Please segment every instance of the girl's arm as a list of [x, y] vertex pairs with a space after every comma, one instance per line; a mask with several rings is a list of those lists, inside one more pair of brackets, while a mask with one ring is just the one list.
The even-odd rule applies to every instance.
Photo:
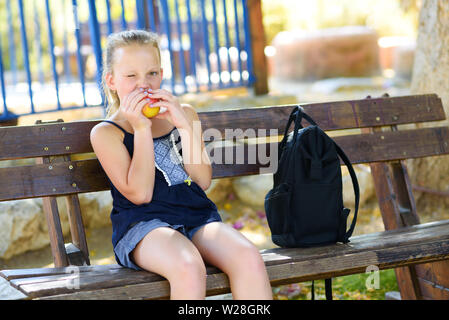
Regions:
[[118, 191], [130, 201], [137, 205], [151, 202], [154, 186], [155, 170], [153, 144], [151, 126], [140, 128], [134, 131], [134, 150], [132, 159], [123, 143], [123, 135], [118, 129], [100, 123], [99, 125], [95, 126], [91, 132], [91, 142], [98, 159], [107, 175]]
[[190, 178], [198, 184], [203, 190], [207, 190], [211, 184], [212, 174], [212, 169], [210, 160], [204, 143], [200, 120], [194, 108], [189, 105], [183, 105], [182, 107], [188, 119], [189, 124], [182, 128], [178, 128], [181, 138], [182, 154], [185, 169]]
[[142, 115], [142, 108], [147, 102], [145, 100], [146, 94], [139, 90], [135, 90], [123, 99], [123, 103], [120, 106], [120, 110], [123, 116], [130, 124], [134, 131], [134, 149], [132, 159], [123, 143], [123, 133], [118, 129], [105, 123], [101, 123], [94, 127], [91, 133], [91, 143], [96, 154], [103, 168], [111, 181], [118, 191], [130, 201], [137, 205], [147, 203], [151, 201], [154, 187], [155, 169], [153, 140], [151, 128], [152, 124], [151, 120]]

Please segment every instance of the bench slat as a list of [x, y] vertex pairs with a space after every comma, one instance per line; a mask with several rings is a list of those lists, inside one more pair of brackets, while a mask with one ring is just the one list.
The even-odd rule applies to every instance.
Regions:
[[[164, 281], [165, 279], [157, 274], [141, 271], [137, 271], [126, 268], [122, 268], [109, 271], [93, 272], [83, 273], [79, 278], [80, 289], [85, 290], [94, 290], [133, 284], [149, 282]], [[68, 274], [21, 279], [10, 280], [11, 285], [23, 291], [29, 292], [32, 296], [36, 291], [40, 295], [53, 295], [58, 294], [61, 292], [68, 292], [72, 291], [67, 287], [78, 277], [76, 273]]]
[[[354, 100], [320, 103], [313, 103], [301, 104], [307, 114], [311, 116], [323, 130], [333, 130], [392, 125], [421, 122], [444, 120], [445, 115], [441, 100], [437, 95], [432, 94], [420, 95], [386, 98], [376, 98], [360, 100]], [[284, 132], [288, 118], [295, 105], [266, 107], [247, 109], [205, 112], [199, 114], [203, 130], [213, 128], [219, 130], [221, 136], [225, 137], [225, 129], [234, 129], [238, 128], [244, 131], [248, 129], [277, 129], [281, 136]]]
[[[137, 271], [121, 267], [111, 269], [105, 269], [80, 272], [79, 285], [81, 290], [94, 290], [125, 286], [142, 283], [152, 283], [166, 280], [162, 276], [150, 272], [142, 271]], [[66, 287], [72, 283], [74, 278], [78, 275], [69, 269], [66, 273], [62, 274], [35, 277], [31, 278], [14, 279], [10, 280], [11, 285], [16, 288], [23, 291], [25, 290], [28, 294], [33, 295], [36, 293], [40, 296], [49, 296], [72, 291]], [[207, 268], [207, 274], [211, 275], [222, 272], [213, 266]]]
[[[445, 116], [440, 97], [434, 94], [386, 98], [379, 98], [323, 103], [303, 104], [305, 111], [313, 117], [323, 130], [329, 130], [357, 128], [443, 120]], [[1, 160], [92, 152], [89, 136], [93, 126], [100, 122], [99, 120], [34, 125], [32, 126], [4, 127], [0, 128], [0, 160]], [[225, 129], [241, 129], [240, 133], [233, 130], [228, 134], [240, 138], [248, 136], [248, 129], [253, 130], [257, 137], [259, 133], [258, 129], [262, 129], [262, 134], [268, 134], [265, 130], [276, 129], [279, 135], [283, 135], [288, 117], [294, 105], [284, 106], [268, 107], [208, 112], [198, 112], [206, 142], [214, 139], [209, 136], [214, 133], [205, 131], [209, 129], [216, 129], [222, 139], [227, 137]]]
[[[0, 201], [28, 198], [51, 196], [65, 195], [82, 192], [89, 192], [100, 191], [109, 189], [108, 180], [97, 159], [90, 159], [90, 160], [62, 162], [47, 164], [28, 166], [4, 168], [0, 168]], [[70, 170], [69, 166], [73, 167]]]
[[[40, 165], [5, 168], [0, 168], [0, 201], [47, 196], [65, 195], [76, 193], [101, 191], [109, 189], [108, 180], [97, 159], [53, 163], [49, 165]], [[377, 132], [370, 134], [364, 134], [335, 137], [335, 141], [339, 144], [353, 164], [415, 158], [449, 153], [449, 128], [445, 127], [425, 128], [392, 132]], [[247, 144], [240, 146], [219, 147], [212, 153], [213, 171], [213, 178], [230, 177], [253, 174], [259, 174], [262, 167], [267, 171], [263, 173], [273, 172], [275, 166], [268, 168], [268, 159], [262, 158], [270, 155], [270, 150], [277, 150], [278, 143], [274, 142], [263, 146], [262, 153], [263, 157], [254, 157], [262, 146]], [[227, 155], [236, 155], [238, 150], [243, 155], [242, 162], [246, 161], [246, 164], [239, 164], [229, 156], [231, 164], [219, 164], [226, 163]], [[257, 162], [252, 165], [250, 161]], [[69, 166], [74, 167], [70, 171]], [[222, 155], [219, 159], [217, 155]]]
[[[58, 275], [62, 275], [69, 274], [72, 267], [61, 267], [57, 268], [40, 268], [20, 269], [16, 269], [0, 270], [0, 276], [9, 281], [15, 279], [20, 279], [45, 276]], [[117, 264], [111, 264], [109, 265], [101, 265], [81, 266], [77, 266], [79, 272], [89, 272], [93, 271], [97, 272], [102, 271], [108, 272], [112, 270], [124, 268]]]
[[[449, 128], [445, 127], [437, 127], [435, 128], [427, 128], [398, 131], [375, 132], [371, 134], [359, 134], [344, 136], [338, 136], [333, 138], [336, 143], [342, 148], [350, 160], [354, 164], [407, 159], [430, 156], [448, 154], [449, 152]], [[267, 173], [273, 173], [276, 167], [272, 162], [267, 161], [271, 154], [270, 149], [277, 153], [278, 146], [278, 142], [273, 142], [266, 145], [259, 146], [253, 145], [230, 146], [224, 147], [212, 153], [211, 159], [213, 163], [213, 178], [231, 177], [254, 174]], [[240, 164], [236, 160], [231, 161], [236, 154], [241, 154], [243, 159], [250, 164]], [[253, 155], [259, 154], [263, 155], [260, 158]], [[225, 159], [230, 159], [231, 163], [230, 163]], [[272, 164], [272, 168], [269, 168], [270, 163]], [[259, 171], [263, 168], [264, 172]], [[253, 156], [249, 158], [248, 154]]]
[[[293, 277], [298, 282], [330, 276], [334, 277], [353, 273], [364, 272], [367, 266], [375, 265], [382, 269], [422, 262], [435, 261], [449, 256], [449, 220], [423, 224], [395, 230], [362, 235], [352, 237], [350, 244], [342, 244], [313, 248], [282, 248], [270, 249], [261, 251], [264, 258], [271, 281], [273, 285], [291, 282]], [[125, 268], [119, 268], [107, 273], [103, 268], [101, 273], [87, 269], [80, 273], [80, 292], [74, 293], [66, 286], [71, 274], [57, 275], [11, 280], [12, 284], [27, 295], [34, 297], [53, 295], [70, 294], [65, 298], [92, 298], [91, 294], [100, 289], [103, 298], [112, 298], [119, 292], [126, 293], [123, 297], [140, 292], [142, 298], [147, 297], [151, 298], [151, 292], [156, 292], [153, 286], [168, 293], [168, 285], [162, 277], [149, 272], [135, 271]], [[229, 292], [229, 285], [226, 277], [217, 268], [208, 267], [208, 295]]]
[[77, 121], [75, 122], [43, 124], [27, 126], [5, 127], [0, 128], [0, 160], [18, 159], [23, 158], [48, 156], [92, 152], [92, 148], [90, 142], [90, 132], [93, 126], [100, 121]]

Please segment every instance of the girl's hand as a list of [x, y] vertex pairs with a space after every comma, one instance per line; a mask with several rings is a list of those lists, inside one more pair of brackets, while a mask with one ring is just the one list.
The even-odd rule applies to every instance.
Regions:
[[123, 115], [135, 130], [141, 128], [149, 126], [152, 124], [151, 120], [144, 116], [142, 112], [142, 108], [148, 103], [148, 93], [143, 90], [137, 89], [126, 96], [123, 100], [120, 105], [120, 109]]
[[160, 101], [153, 103], [151, 107], [158, 107], [165, 108], [166, 111], [158, 114], [154, 118], [167, 120], [174, 126], [178, 128], [186, 128], [189, 124], [188, 118], [185, 112], [181, 106], [177, 98], [171, 93], [166, 90], [162, 89], [157, 89], [152, 92], [151, 99], [160, 99]]

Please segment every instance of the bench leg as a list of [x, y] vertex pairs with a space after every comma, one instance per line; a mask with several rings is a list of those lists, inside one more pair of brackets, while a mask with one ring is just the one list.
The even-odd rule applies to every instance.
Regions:
[[[86, 239], [84, 233], [84, 228], [82, 225], [81, 215], [79, 209], [79, 202], [78, 197], [75, 195], [66, 197], [68, 210], [68, 214], [72, 239], [72, 243], [66, 245], [63, 236], [58, 207], [56, 197], [47, 197], [43, 198], [43, 207], [46, 217], [48, 228], [52, 253], [55, 267], [63, 267], [71, 265], [90, 265], [89, 256]], [[76, 212], [76, 207], [79, 210]]]
[[[397, 201], [398, 196], [395, 191], [393, 180], [388, 165], [384, 163], [374, 163], [370, 165], [375, 187], [376, 193], [378, 199], [384, 225], [386, 230], [396, 229], [402, 226], [402, 223], [400, 213], [400, 207]], [[395, 271], [399, 289], [400, 289], [401, 298], [407, 300], [413, 300], [420, 299], [419, 285], [417, 281], [416, 274], [413, 267], [403, 267], [401, 268], [396, 268]]]
[[[385, 228], [387, 230], [418, 224], [420, 223], [419, 218], [416, 211], [416, 207], [406, 166], [402, 160], [391, 164], [379, 163], [370, 164], [372, 174]], [[417, 299], [449, 299], [449, 261], [443, 261], [439, 262], [429, 263], [395, 269], [397, 279], [402, 299], [406, 300]]]
[[83, 264], [90, 265], [89, 254], [86, 238], [80, 207], [78, 195], [70, 195], [65, 197], [66, 201], [67, 208], [67, 212], [69, 219], [70, 228], [72, 239], [73, 244], [77, 247], [82, 255], [83, 259]]
[[61, 267], [68, 266], [68, 259], [65, 248], [63, 235], [61, 226], [60, 219], [56, 197], [44, 197], [43, 200], [43, 207], [47, 222], [50, 239], [51, 248], [55, 267]]

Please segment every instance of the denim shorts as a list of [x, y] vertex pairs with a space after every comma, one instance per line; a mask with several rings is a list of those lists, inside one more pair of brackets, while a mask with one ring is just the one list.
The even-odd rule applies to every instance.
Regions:
[[159, 219], [151, 219], [153, 220], [139, 222], [130, 228], [114, 248], [114, 252], [118, 263], [123, 266], [137, 270], [144, 270], [133, 262], [130, 256], [131, 253], [137, 245], [148, 233], [157, 228], [162, 227], [168, 227], [180, 232], [190, 240], [192, 240], [194, 234], [202, 227], [208, 223], [213, 221], [207, 221], [206, 223], [199, 226], [191, 227], [187, 227], [183, 225], [172, 225]]

